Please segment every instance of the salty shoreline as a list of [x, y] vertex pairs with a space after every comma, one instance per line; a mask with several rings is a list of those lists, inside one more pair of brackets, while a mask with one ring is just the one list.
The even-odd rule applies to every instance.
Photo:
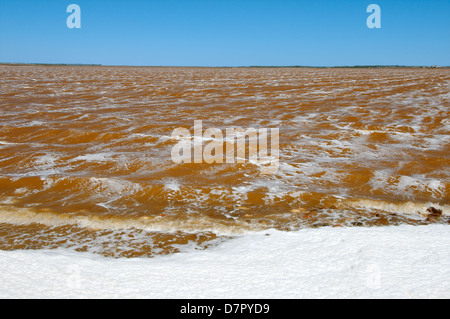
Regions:
[[77, 253], [65, 250], [17, 251], [0, 251], [1, 298], [209, 298], [421, 298], [450, 298], [450, 233], [446, 225], [405, 226], [337, 228], [325, 227], [317, 229], [306, 229], [294, 232], [281, 232], [273, 230], [242, 236], [203, 251], [188, 250], [181, 253], [151, 258], [107, 258], [87, 253]]

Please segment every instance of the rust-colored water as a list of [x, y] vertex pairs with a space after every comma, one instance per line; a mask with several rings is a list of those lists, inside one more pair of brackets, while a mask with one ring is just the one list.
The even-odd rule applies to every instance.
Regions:
[[[185, 246], [204, 248], [236, 235], [273, 228], [287, 231], [307, 227], [336, 226], [370, 226], [407, 224], [448, 223], [450, 212], [450, 69], [306, 69], [284, 68], [166, 68], [43, 66], [0, 66], [0, 249], [68, 248], [111, 256], [150, 256], [178, 251]], [[280, 165], [277, 174], [263, 176], [255, 164], [173, 164], [170, 151], [177, 142], [170, 138], [174, 128], [183, 127], [192, 130], [195, 120], [202, 120], [204, 128], [278, 128], [280, 132]]]

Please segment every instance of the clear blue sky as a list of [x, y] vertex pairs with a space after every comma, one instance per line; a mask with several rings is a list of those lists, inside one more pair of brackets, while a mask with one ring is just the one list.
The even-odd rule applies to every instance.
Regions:
[[[0, 62], [73, 63], [84, 63], [118, 65], [213, 66], [290, 65], [326, 66], [349, 65], [450, 65], [450, 0], [127, 0], [68, 0], [0, 0]], [[381, 6], [382, 29], [369, 29], [365, 23], [369, 14], [365, 11], [371, 2]], [[68, 4], [78, 4], [81, 8], [81, 29], [69, 29], [66, 24]]]

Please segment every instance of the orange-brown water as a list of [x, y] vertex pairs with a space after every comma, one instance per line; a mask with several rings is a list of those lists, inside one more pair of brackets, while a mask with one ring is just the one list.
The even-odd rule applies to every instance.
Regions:
[[[111, 256], [150, 256], [178, 251], [187, 246], [201, 249], [236, 235], [273, 228], [287, 231], [307, 227], [336, 226], [368, 226], [408, 224], [447, 223], [450, 213], [450, 69], [307, 69], [285, 68], [166, 68], [55, 66], [0, 66], [0, 249], [68, 248]], [[204, 128], [278, 128], [280, 132], [280, 165], [277, 174], [263, 176], [255, 164], [173, 164], [170, 151], [177, 142], [170, 138], [174, 128], [183, 127], [192, 130], [195, 120], [202, 120]]]

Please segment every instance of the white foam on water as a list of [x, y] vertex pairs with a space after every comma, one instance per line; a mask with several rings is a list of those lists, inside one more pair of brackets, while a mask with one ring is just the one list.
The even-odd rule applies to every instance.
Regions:
[[428, 192], [439, 198], [445, 196], [446, 186], [442, 181], [421, 175], [407, 176], [398, 176], [392, 173], [392, 170], [385, 170], [381, 171], [376, 171], [370, 182], [374, 190], [375, 189], [383, 189], [396, 192], [397, 194], [410, 195], [415, 191]]
[[[202, 232], [210, 232], [220, 236], [231, 236], [259, 231], [266, 227], [258, 224], [252, 224], [238, 220], [218, 222], [212, 218], [204, 215], [194, 214], [196, 215], [189, 214], [187, 209], [183, 219], [150, 215], [139, 218], [127, 218], [105, 217], [97, 215], [57, 214], [46, 209], [36, 210], [29, 208], [16, 208], [8, 205], [14, 204], [14, 201], [7, 198], [0, 208], [0, 223], [6, 223], [14, 225], [29, 225], [35, 223], [44, 225], [50, 227], [65, 226], [69, 225], [74, 226], [97, 230], [123, 230], [136, 229], [151, 232], [176, 233], [181, 232], [195, 234]], [[108, 210], [113, 206], [108, 204], [114, 200], [105, 203], [102, 202], [95, 204]]]
[[15, 145], [18, 143], [13, 143], [5, 141], [0, 141], [0, 145]]
[[411, 202], [401, 202], [395, 203], [386, 201], [369, 199], [356, 199], [354, 200], [346, 200], [345, 203], [346, 204], [356, 208], [370, 209], [374, 209], [403, 215], [407, 215], [415, 217], [426, 216], [428, 215], [427, 209], [431, 207], [441, 210], [443, 215], [450, 216], [450, 204], [441, 204], [429, 202], [425, 203]]
[[116, 199], [121, 196], [128, 194], [132, 194], [137, 192], [142, 191], [142, 185], [140, 184], [125, 180], [116, 178], [103, 178], [91, 177], [89, 180], [91, 184], [91, 187], [100, 189], [100, 192], [107, 192], [111, 196], [115, 196]]
[[432, 193], [435, 197], [442, 198], [445, 196], [446, 187], [444, 182], [436, 179], [428, 178], [424, 176], [417, 176], [409, 177], [402, 176], [401, 181], [400, 179], [399, 187], [405, 189], [411, 188], [411, 186], [414, 186], [423, 192], [428, 192]]
[[20, 195], [18, 196], [26, 194], [29, 192], [28, 188], [17, 188], [19, 189], [15, 189], [14, 194], [16, 195]]
[[165, 188], [171, 191], [178, 192], [180, 191], [180, 185], [178, 181], [174, 179], [170, 179], [172, 180], [167, 181], [164, 185]]
[[55, 166], [55, 162], [57, 159], [55, 156], [51, 155], [43, 155], [45, 156], [41, 156], [35, 160], [36, 165], [37, 165], [44, 168], [49, 168]]
[[30, 122], [27, 126], [43, 126], [41, 125], [45, 124], [45, 122], [36, 120], [34, 120]]
[[97, 162], [101, 162], [109, 160], [112, 154], [113, 153], [99, 153], [95, 154], [89, 154], [77, 156], [76, 158], [72, 159], [72, 161], [78, 161]]

